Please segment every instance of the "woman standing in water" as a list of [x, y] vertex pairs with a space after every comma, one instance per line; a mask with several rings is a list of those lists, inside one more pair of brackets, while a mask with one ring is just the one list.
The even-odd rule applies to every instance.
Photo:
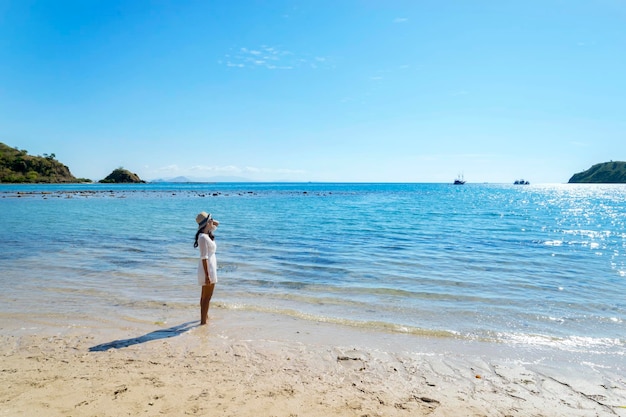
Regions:
[[210, 213], [202, 212], [195, 217], [198, 224], [198, 230], [195, 236], [194, 248], [200, 247], [200, 259], [197, 272], [198, 279], [198, 283], [202, 288], [200, 303], [201, 309], [201, 325], [206, 324], [208, 314], [209, 306], [217, 280], [217, 274], [216, 247], [215, 238], [213, 234], [219, 224], [219, 222], [212, 218]]

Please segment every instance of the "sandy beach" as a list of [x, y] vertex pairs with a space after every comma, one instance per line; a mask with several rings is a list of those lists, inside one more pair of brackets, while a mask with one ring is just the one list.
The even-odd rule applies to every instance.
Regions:
[[0, 416], [119, 416], [154, 415], [287, 416], [626, 416], [626, 383], [623, 377], [605, 369], [597, 373], [578, 363], [576, 358], [554, 358], [546, 362], [541, 354], [477, 342], [377, 333], [256, 313], [214, 309], [207, 327], [190, 320], [165, 323], [135, 323], [97, 328], [91, 323], [61, 325], [58, 319], [26, 324], [17, 317], [3, 319], [0, 352], [2, 359], [0, 378]]

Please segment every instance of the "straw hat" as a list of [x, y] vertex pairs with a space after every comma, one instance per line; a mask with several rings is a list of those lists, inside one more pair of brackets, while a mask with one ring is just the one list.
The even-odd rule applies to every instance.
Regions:
[[198, 224], [198, 229], [201, 229], [205, 227], [208, 221], [208, 220], [212, 219], [211, 214], [203, 211], [196, 216], [196, 221]]

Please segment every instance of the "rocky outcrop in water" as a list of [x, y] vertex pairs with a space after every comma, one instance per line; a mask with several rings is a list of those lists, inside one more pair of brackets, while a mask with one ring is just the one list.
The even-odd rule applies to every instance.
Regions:
[[138, 175], [127, 170], [122, 168], [116, 169], [104, 179], [99, 181], [101, 183], [145, 183], [145, 181], [141, 180]]

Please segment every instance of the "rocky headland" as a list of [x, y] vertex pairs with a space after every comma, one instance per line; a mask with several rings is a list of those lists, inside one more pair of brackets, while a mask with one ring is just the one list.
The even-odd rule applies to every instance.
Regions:
[[626, 183], [626, 162], [616, 161], [611, 161], [593, 165], [592, 167], [585, 171], [575, 174], [569, 179], [568, 183]]

